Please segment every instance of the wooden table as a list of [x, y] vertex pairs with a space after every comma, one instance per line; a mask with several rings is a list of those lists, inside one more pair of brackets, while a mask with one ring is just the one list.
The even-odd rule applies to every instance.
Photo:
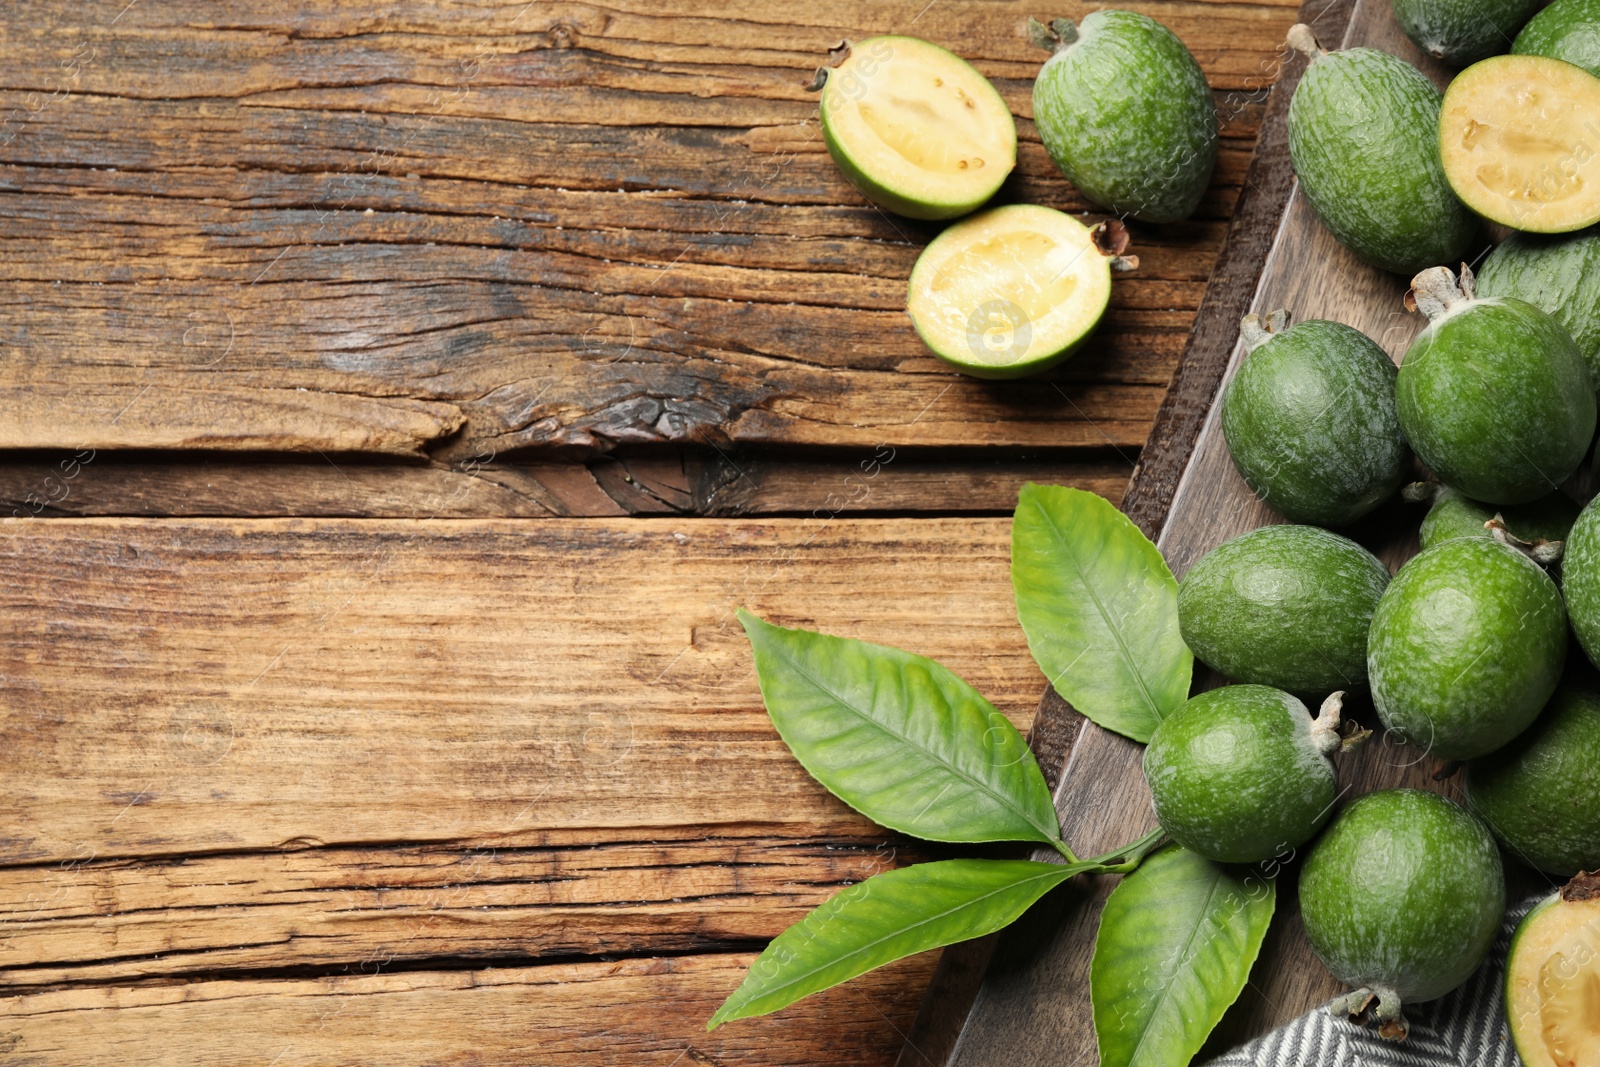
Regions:
[[906, 647], [945, 661], [1025, 726], [1044, 687], [1013, 618], [1007, 574], [1010, 506], [1025, 479], [1082, 486], [1119, 501], [1174, 373], [1234, 209], [1296, 2], [1132, 2], [1178, 31], [1206, 68], [1225, 124], [1216, 182], [1193, 222], [1132, 229], [1143, 269], [1119, 282], [1112, 315], [1089, 350], [1044, 379], [991, 385], [953, 375], [921, 348], [903, 313], [905, 276], [934, 227], [887, 216], [858, 197], [826, 157], [804, 81], [839, 38], [910, 32], [956, 49], [992, 79], [1019, 117], [1020, 167], [1000, 196], [1097, 216], [1048, 162], [1032, 124], [1026, 16], [1084, 13], [974, 0], [807, 4], [498, 2], [55, 0], [0, 12], [0, 389], [0, 605], [0, 1050], [25, 1063], [892, 1064], [936, 962], [919, 956], [765, 1019], [702, 1030], [764, 941], [845, 884], [942, 850], [889, 836], [828, 797], [792, 760], [767, 723], [732, 609]]

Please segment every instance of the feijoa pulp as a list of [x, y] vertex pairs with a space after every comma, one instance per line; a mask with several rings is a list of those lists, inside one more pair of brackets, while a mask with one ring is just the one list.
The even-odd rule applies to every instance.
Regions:
[[1504, 997], [1508, 1027], [1520, 1062], [1527, 1067], [1585, 1067], [1600, 1061], [1600, 877], [1582, 874], [1533, 908], [1522, 920], [1512, 938], [1507, 960]]

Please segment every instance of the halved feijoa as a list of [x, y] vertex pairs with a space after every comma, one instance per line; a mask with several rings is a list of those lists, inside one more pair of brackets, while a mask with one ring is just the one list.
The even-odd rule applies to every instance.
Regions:
[[1582, 873], [1528, 913], [1516, 930], [1510, 946], [1506, 969], [1505, 1004], [1508, 1027], [1518, 1055], [1525, 1067], [1585, 1067], [1600, 1061], [1600, 876]]
[[1483, 297], [1510, 297], [1523, 300], [1550, 314], [1568, 330], [1584, 355], [1596, 380], [1600, 384], [1600, 228], [1592, 228], [1578, 233], [1554, 236], [1514, 234], [1495, 248], [1477, 273], [1477, 293]]
[[1429, 79], [1403, 60], [1369, 47], [1323, 52], [1308, 27], [1299, 24], [1290, 31], [1290, 44], [1312, 59], [1292, 98], [1288, 121], [1291, 158], [1303, 193], [1330, 232], [1361, 259], [1383, 269], [1410, 275], [1431, 265], [1461, 261], [1479, 232], [1478, 223], [1452, 191], [1441, 164], [1438, 137], [1441, 93]]
[[1453, 66], [1460, 67], [1508, 50], [1511, 40], [1545, 0], [1392, 0], [1397, 19], [1406, 33], [1423, 51]]
[[1445, 94], [1440, 120], [1440, 150], [1446, 175], [1457, 195], [1475, 212], [1513, 229], [1541, 233], [1569, 233], [1600, 221], [1600, 78], [1572, 64], [1537, 56], [1509, 55], [1486, 59], [1459, 74]]
[[1035, 21], [1030, 24], [1035, 42], [1054, 51], [1037, 76], [1033, 94], [1034, 118], [1047, 152], [1072, 182], [1091, 202], [1142, 221], [1160, 223], [1182, 220], [1192, 214], [1209, 182], [1218, 153], [1218, 123], [1214, 100], [1199, 64], [1173, 32], [1147, 16], [1123, 10], [1100, 10], [1077, 23], [1057, 18], [1047, 28]]
[[1513, 54], [1542, 56], [1561, 60], [1580, 66], [1600, 78], [1600, 0], [1557, 0], [1533, 17], [1517, 36], [1511, 50]]
[[1120, 225], [1105, 224], [1092, 230], [1065, 213], [1035, 205], [1011, 205], [988, 210], [950, 226], [930, 243], [918, 259], [910, 277], [908, 311], [919, 335], [936, 355], [978, 378], [1012, 378], [1036, 372], [1072, 354], [1086, 341], [1103, 316], [1111, 295], [1111, 269], [1134, 262], [1115, 255], [1127, 239]]
[[920, 39], [886, 35], [842, 46], [847, 56], [835, 67], [822, 69], [821, 124], [826, 146], [840, 169], [865, 196], [893, 212], [920, 219], [951, 219], [975, 210], [992, 196], [1016, 164], [1016, 126], [1007, 106], [989, 81], [953, 53]]

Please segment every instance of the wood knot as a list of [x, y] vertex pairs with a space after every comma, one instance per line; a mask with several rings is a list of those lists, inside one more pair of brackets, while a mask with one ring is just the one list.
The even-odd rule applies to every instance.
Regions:
[[557, 49], [569, 49], [573, 47], [579, 35], [578, 27], [574, 23], [564, 20], [558, 20], [552, 24], [546, 33], [550, 48]]

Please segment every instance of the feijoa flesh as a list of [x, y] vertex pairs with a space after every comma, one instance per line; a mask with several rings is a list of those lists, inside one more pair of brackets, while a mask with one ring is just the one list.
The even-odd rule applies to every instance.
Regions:
[[1592, 500], [1582, 511], [1567, 540], [1562, 561], [1564, 594], [1574, 633], [1592, 663], [1600, 664], [1600, 507]]
[[1600, 0], [1556, 0], [1531, 19], [1517, 36], [1511, 50], [1513, 54], [1542, 56], [1564, 61], [1583, 68], [1600, 78]]
[[949, 226], [922, 251], [909, 278], [908, 312], [917, 331], [933, 353], [966, 373], [985, 378], [1012, 378], [1040, 371], [1071, 355], [1085, 343], [1103, 316], [1111, 297], [1111, 271], [1137, 261], [1112, 255], [1096, 240], [1117, 229], [1112, 223], [1092, 230], [1067, 214], [1037, 205], [1010, 205], [985, 211]]
[[1587, 1067], [1600, 1061], [1600, 877], [1580, 875], [1529, 911], [1514, 933], [1508, 953], [1504, 995], [1508, 1030], [1524, 1067]]
[[1431, 321], [1409, 348], [1399, 371], [1397, 385], [1398, 416], [1411, 447], [1445, 484], [1470, 497], [1494, 505], [1525, 503], [1552, 493], [1578, 466], [1595, 434], [1596, 409], [1593, 382], [1587, 365], [1567, 331], [1547, 313], [1518, 299], [1474, 299], [1470, 272], [1459, 279], [1445, 267], [1424, 271], [1413, 280], [1415, 302]]
[[1231, 380], [1222, 400], [1222, 425], [1233, 462], [1248, 486], [1267, 504], [1293, 522], [1339, 527], [1357, 520], [1391, 496], [1407, 477], [1411, 458], [1399, 420], [1395, 397], [1397, 369], [1386, 353], [1360, 331], [1332, 321], [1310, 319], [1284, 331], [1285, 313], [1271, 315], [1265, 328], [1257, 315], [1246, 316], [1240, 330], [1249, 353]]
[[1366, 263], [1408, 276], [1435, 264], [1456, 262], [1464, 258], [1479, 233], [1478, 223], [1453, 192], [1443, 170], [1439, 148], [1440, 90], [1427, 78], [1405, 61], [1369, 47], [1323, 52], [1308, 28], [1298, 24], [1291, 32], [1290, 42], [1312, 59], [1293, 95], [1288, 118], [1291, 160], [1302, 191], [1330, 233]]
[[1370, 620], [1391, 577], [1383, 564], [1357, 543], [1316, 527], [1275, 525], [1254, 530], [1218, 546], [1191, 567], [1179, 588], [1178, 609], [1181, 637], [1199, 659], [1232, 679], [1314, 696], [1361, 685], [1367, 678], [1367, 645]]
[[1482, 297], [1522, 299], [1548, 313], [1565, 327], [1583, 354], [1596, 382], [1600, 386], [1600, 228], [1592, 228], [1575, 234], [1554, 236], [1514, 234], [1495, 248], [1477, 273], [1477, 294]]
[[1560, 592], [1545, 571], [1520, 551], [1492, 540], [1456, 537], [1421, 552], [1402, 567], [1380, 599], [1372, 618], [1368, 648], [1368, 666], [1374, 705], [1385, 727], [1442, 760], [1463, 760], [1485, 755], [1505, 745], [1531, 725], [1559, 683], [1567, 652], [1566, 616]]
[[882, 36], [843, 46], [845, 57], [837, 66], [818, 71], [823, 82], [820, 109], [823, 140], [839, 168], [868, 199], [896, 213], [919, 219], [946, 219], [970, 213], [991, 197], [1016, 164], [1016, 129], [1010, 110], [988, 80], [956, 55], [927, 41], [905, 36]]
[[1596, 790], [1596, 772], [1600, 765], [1600, 695], [1585, 686], [1563, 685], [1530, 728], [1503, 749], [1467, 764], [1466, 795], [1471, 808], [1487, 823], [1510, 855], [1548, 874], [1569, 878], [1581, 871], [1600, 869], [1600, 790]]
[[1570, 233], [1600, 221], [1600, 78], [1573, 64], [1540, 56], [1506, 55], [1483, 60], [1460, 73], [1445, 93], [1439, 123], [1439, 145], [1445, 173], [1456, 194], [1474, 212], [1515, 230], [1540, 233]]
[[1453, 66], [1461, 67], [1508, 50], [1509, 43], [1545, 0], [1392, 0], [1396, 16], [1406, 35], [1425, 52]]
[[1336, 797], [1336, 777], [1330, 757], [1341, 748], [1339, 694], [1328, 698], [1314, 723], [1305, 704], [1286, 692], [1260, 685], [1237, 685], [1205, 692], [1189, 700], [1160, 723], [1145, 750], [1143, 766], [1160, 826], [1178, 843], [1215, 861], [1247, 863], [1288, 856], [1315, 833], [1331, 814]]
[[1218, 152], [1218, 123], [1213, 97], [1201, 68], [1184, 44], [1168, 29], [1144, 14], [1106, 9], [1086, 16], [1079, 24], [1055, 18], [1048, 28], [1034, 21], [1031, 25], [1036, 42], [1053, 50], [1036, 79], [1033, 94], [1034, 119], [1047, 152], [1080, 192], [1096, 205], [1148, 222], [1174, 222], [1190, 217], [1209, 183]]

